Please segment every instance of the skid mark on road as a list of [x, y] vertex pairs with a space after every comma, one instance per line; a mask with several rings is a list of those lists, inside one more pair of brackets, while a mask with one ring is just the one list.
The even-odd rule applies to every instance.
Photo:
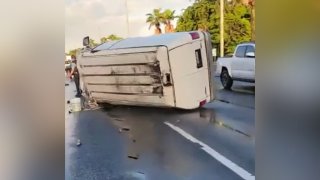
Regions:
[[167, 125], [174, 130], [187, 139], [194, 143], [196, 143], [203, 147], [201, 147], [201, 149], [208, 153], [211, 156], [227, 167], [234, 172], [244, 179], [247, 180], [255, 180], [255, 176], [245, 170], [222, 155], [213, 149], [209, 146], [202, 142], [180, 128], [168, 122], [163, 122]]

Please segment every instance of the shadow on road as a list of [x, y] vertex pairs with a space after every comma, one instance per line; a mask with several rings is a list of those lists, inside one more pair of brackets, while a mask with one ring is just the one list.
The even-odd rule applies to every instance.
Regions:
[[255, 91], [255, 86], [250, 84], [248, 85], [237, 85], [232, 88], [232, 91], [242, 92], [245, 91], [247, 93], [253, 93], [254, 95]]

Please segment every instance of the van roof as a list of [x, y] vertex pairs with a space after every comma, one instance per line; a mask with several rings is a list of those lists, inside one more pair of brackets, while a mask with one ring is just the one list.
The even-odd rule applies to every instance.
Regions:
[[167, 46], [169, 50], [180, 45], [187, 43], [193, 39], [189, 33], [191, 32], [179, 32], [177, 33], [170, 33], [158, 35], [149, 36], [145, 37], [136, 37], [124, 39], [123, 40], [107, 42], [100, 45], [93, 49], [95, 51], [106, 50], [111, 49], [109, 50], [120, 49], [129, 48], [142, 47], [163, 46]]

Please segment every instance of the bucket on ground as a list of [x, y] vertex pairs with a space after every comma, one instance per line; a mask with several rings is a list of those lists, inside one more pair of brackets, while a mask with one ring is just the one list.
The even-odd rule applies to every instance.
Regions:
[[70, 100], [71, 108], [72, 111], [75, 112], [81, 111], [81, 99], [79, 98], [75, 98]]

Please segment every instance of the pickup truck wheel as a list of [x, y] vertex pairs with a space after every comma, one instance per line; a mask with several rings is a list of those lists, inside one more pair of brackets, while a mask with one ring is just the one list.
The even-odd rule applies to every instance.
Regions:
[[228, 70], [224, 69], [223, 69], [221, 73], [220, 78], [222, 84], [224, 88], [225, 89], [230, 90], [232, 86], [233, 82], [232, 78], [229, 76]]

